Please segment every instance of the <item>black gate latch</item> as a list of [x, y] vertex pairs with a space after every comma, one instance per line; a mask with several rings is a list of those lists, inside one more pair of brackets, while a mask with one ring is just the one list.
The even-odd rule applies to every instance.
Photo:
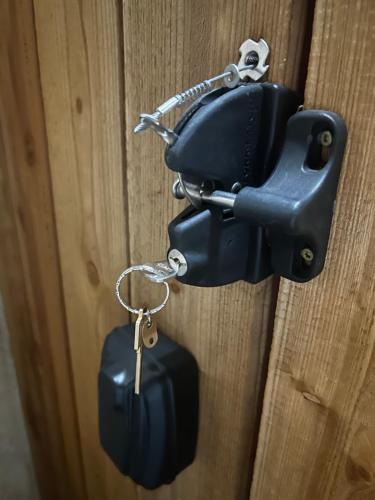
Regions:
[[[301, 111], [301, 101], [297, 93], [279, 84], [257, 83], [268, 69], [266, 62], [269, 50], [266, 42], [248, 40], [240, 47], [241, 58], [238, 66], [231, 64], [219, 75], [176, 95], [157, 108], [153, 114], [142, 115], [135, 133], [151, 128], [167, 143], [165, 157], [166, 165], [178, 175], [172, 191], [176, 197], [188, 199], [191, 205], [169, 224], [170, 247], [166, 261], [132, 266], [122, 272], [116, 283], [116, 294], [121, 304], [130, 312], [137, 315], [137, 323], [114, 329], [106, 338], [99, 377], [99, 423], [101, 444], [118, 469], [138, 483], [150, 489], [169, 483], [194, 460], [198, 429], [198, 367], [192, 355], [162, 334], [158, 335], [152, 315], [164, 308], [169, 296], [168, 279], [175, 277], [184, 283], [201, 286], [216, 286], [243, 280], [256, 283], [273, 273], [301, 282], [309, 281], [323, 269], [346, 137], [345, 123], [338, 115], [327, 111], [311, 110]], [[154, 308], [133, 308], [120, 293], [121, 281], [133, 271], [143, 272], [149, 280], [164, 283], [166, 292], [163, 302]], [[195, 100], [172, 131], [160, 122], [162, 115], [190, 100]], [[213, 83], [224, 79], [225, 87], [212, 90]]]
[[[223, 73], [171, 98], [151, 115], [143, 115], [135, 133], [152, 127], [167, 143], [164, 162], [178, 175], [172, 193], [178, 198], [186, 198], [192, 203], [169, 224], [170, 249], [167, 256], [171, 267], [178, 265], [177, 279], [183, 283], [200, 286], [219, 286], [242, 279], [255, 284], [273, 273], [298, 282], [306, 282], [320, 273], [324, 266], [341, 166], [346, 140], [346, 128], [344, 120], [333, 112], [318, 110], [301, 110], [301, 100], [297, 93], [279, 84], [246, 82], [245, 77], [258, 81], [269, 67], [265, 64], [269, 49], [262, 38], [259, 42], [248, 40], [242, 45], [239, 66], [229, 65]], [[159, 120], [162, 115], [212, 87], [213, 82], [223, 78], [226, 86], [207, 93], [195, 100], [183, 115], [174, 130], [166, 128]]]

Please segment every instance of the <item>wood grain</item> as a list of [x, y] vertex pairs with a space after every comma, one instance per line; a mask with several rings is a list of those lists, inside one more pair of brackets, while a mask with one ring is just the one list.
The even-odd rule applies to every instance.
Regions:
[[374, 132], [375, 97], [373, 88], [375, 76], [375, 6], [373, 1], [319, 0], [316, 6], [312, 46], [306, 90], [306, 105], [310, 107], [334, 110], [342, 115], [347, 122], [349, 134], [328, 258], [323, 275], [306, 285], [296, 285], [282, 279], [278, 303], [273, 342], [251, 500], [371, 500], [375, 498], [375, 326], [375, 205]]
[[[42, 498], [62, 500], [68, 498], [76, 500], [85, 498], [77, 420], [66, 331], [66, 327], [53, 206], [51, 196], [49, 166], [33, 19], [32, 3], [25, 0], [16, 1], [1, 1], [0, 12], [0, 234], [0, 279], [26, 422]], [[10, 401], [2, 400], [0, 405], [9, 405]]]
[[89, 500], [128, 498], [134, 498], [132, 483], [121, 477], [99, 446], [97, 418], [97, 378], [101, 349], [105, 335], [116, 325], [125, 322], [128, 318], [113, 296], [114, 282], [121, 269], [127, 266], [126, 218], [124, 213], [123, 156], [122, 95], [122, 66], [120, 28], [121, 6], [117, 1], [85, 0], [34, 0], [37, 37], [46, 120], [53, 193], [69, 339], [86, 485]]
[[[272, 48], [271, 79], [296, 87], [299, 81], [301, 56], [304, 43], [307, 3], [286, 1], [167, 1], [125, 0], [124, 5], [124, 34], [127, 177], [129, 200], [130, 258], [133, 264], [165, 258], [168, 246], [166, 225], [184, 208], [170, 194], [173, 177], [163, 163], [163, 143], [154, 134], [147, 132], [141, 136], [133, 136], [132, 131], [140, 112], [149, 112], [173, 94], [219, 72], [231, 61], [237, 62], [239, 45], [247, 38], [264, 36]], [[213, 289], [200, 289], [174, 283], [171, 301], [159, 317], [162, 330], [190, 350], [197, 358], [200, 368], [200, 392], [201, 396], [199, 444], [196, 461], [171, 485], [150, 494], [139, 488], [137, 498], [166, 500], [229, 499], [248, 499], [251, 464], [257, 432], [257, 410], [261, 404], [267, 336], [272, 324], [272, 281], [268, 280], [257, 287], [244, 283]], [[159, 291], [135, 277], [132, 281], [132, 299], [135, 305], [154, 304], [160, 299]]]

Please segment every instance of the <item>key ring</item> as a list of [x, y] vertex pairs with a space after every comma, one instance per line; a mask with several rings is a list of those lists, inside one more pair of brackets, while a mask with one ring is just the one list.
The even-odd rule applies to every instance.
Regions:
[[[122, 306], [130, 312], [134, 314], [139, 314], [139, 308], [137, 309], [133, 308], [124, 301], [120, 294], [120, 287], [121, 283], [126, 276], [131, 273], [136, 271], [140, 271], [149, 273], [154, 274], [154, 268], [146, 264], [140, 265], [135, 265], [128, 268], [122, 272], [116, 282], [115, 291], [117, 298]], [[169, 298], [170, 292], [169, 284], [165, 281], [160, 282], [166, 287], [166, 294], [164, 299], [162, 303], [156, 307], [149, 310], [149, 315], [155, 314], [164, 308]]]

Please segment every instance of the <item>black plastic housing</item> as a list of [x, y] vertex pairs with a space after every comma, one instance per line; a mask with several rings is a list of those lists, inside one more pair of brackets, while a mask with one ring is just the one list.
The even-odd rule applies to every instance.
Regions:
[[179, 282], [201, 286], [220, 286], [240, 280], [258, 282], [270, 273], [269, 251], [262, 228], [258, 228], [245, 220], [239, 220], [234, 217], [231, 210], [224, 211], [218, 207], [204, 207], [199, 209], [189, 206], [170, 223], [168, 229], [171, 248], [176, 248], [182, 252], [188, 264], [188, 272], [183, 276], [178, 277]]
[[151, 349], [143, 349], [141, 391], [139, 396], [134, 394], [135, 355], [134, 346], [134, 323], [114, 329], [107, 337], [103, 348], [99, 378], [99, 428], [101, 445], [118, 469], [125, 475], [129, 476], [137, 483], [148, 489], [153, 489], [173, 481], [177, 474], [194, 461], [198, 430], [198, 412], [199, 402], [198, 379], [198, 367], [194, 358], [188, 351], [160, 333], [158, 343]]
[[202, 97], [187, 110], [175, 128], [178, 138], [173, 145], [166, 148], [165, 159], [167, 167], [197, 181], [213, 181], [218, 189], [229, 190], [236, 181], [242, 185], [260, 186], [270, 174], [278, 157], [284, 137], [286, 123], [290, 116], [296, 111], [301, 100], [297, 93], [279, 84], [267, 83], [253, 83], [240, 86], [234, 89], [220, 88]]
[[[271, 252], [271, 266], [275, 273], [297, 282], [306, 282], [319, 274], [323, 269], [326, 256], [337, 189], [346, 142], [347, 132], [344, 120], [335, 113], [322, 110], [308, 110], [295, 114], [288, 122], [286, 138], [280, 158], [274, 171], [265, 183], [259, 188], [245, 187], [238, 194], [233, 209], [234, 216], [265, 228]], [[331, 144], [324, 149], [319, 143], [321, 134], [328, 132], [332, 138]], [[311, 262], [306, 263], [300, 254], [305, 248], [313, 254]]]
[[306, 282], [318, 275], [324, 267], [335, 200], [347, 135], [345, 122], [337, 114], [322, 110], [311, 110], [296, 112], [300, 101], [297, 94], [281, 85], [265, 83], [256, 84], [252, 83], [231, 90], [222, 88], [212, 92], [198, 101], [185, 113], [175, 129], [178, 137], [174, 144], [166, 148], [165, 158], [167, 166], [181, 174], [184, 180], [208, 190], [230, 191], [236, 187], [237, 197], [232, 209], [216, 207], [204, 202], [199, 210], [190, 206], [169, 224], [170, 249], [177, 249], [184, 255], [187, 263], [187, 273], [176, 278], [183, 283], [201, 286], [218, 286], [241, 280], [257, 283], [273, 273], [298, 282]]
[[[217, 188], [229, 191], [235, 183], [245, 186], [261, 186], [271, 173], [278, 159], [285, 135], [286, 125], [289, 118], [296, 111], [301, 100], [298, 94], [282, 85], [270, 83], [253, 83], [240, 86], [234, 89], [220, 88], [210, 93], [194, 103], [184, 114], [175, 129], [179, 139], [166, 149], [165, 160], [168, 167], [196, 183], [212, 181]], [[273, 272], [270, 260], [270, 250], [264, 229], [255, 223], [234, 219], [232, 211], [206, 205], [199, 210], [189, 207], [171, 222], [168, 229], [171, 248], [179, 249], [188, 260], [188, 273], [178, 278], [183, 283], [201, 286], [218, 286], [240, 280], [258, 283]]]

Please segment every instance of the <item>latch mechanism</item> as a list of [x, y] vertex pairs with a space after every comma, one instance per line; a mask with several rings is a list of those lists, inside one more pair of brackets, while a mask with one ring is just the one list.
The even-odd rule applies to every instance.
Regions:
[[[164, 162], [178, 175], [172, 191], [175, 197], [189, 199], [190, 205], [169, 224], [170, 249], [168, 255], [169, 265], [177, 267], [177, 279], [184, 283], [201, 286], [217, 286], [241, 280], [257, 283], [273, 272], [297, 282], [306, 282], [321, 272], [325, 261], [335, 200], [346, 139], [346, 127], [343, 119], [333, 112], [318, 110], [301, 110], [301, 98], [297, 93], [277, 83], [253, 83], [263, 77], [268, 68], [266, 61], [269, 51], [267, 43], [262, 39], [258, 42], [248, 40], [242, 44], [239, 65], [230, 64], [223, 73], [171, 98], [149, 115], [143, 114], [134, 132], [140, 132], [150, 127], [159, 134], [167, 144]], [[185, 112], [173, 130], [164, 126], [160, 120], [165, 113], [204, 92]], [[226, 86], [207, 92], [218, 80], [223, 80]]]

